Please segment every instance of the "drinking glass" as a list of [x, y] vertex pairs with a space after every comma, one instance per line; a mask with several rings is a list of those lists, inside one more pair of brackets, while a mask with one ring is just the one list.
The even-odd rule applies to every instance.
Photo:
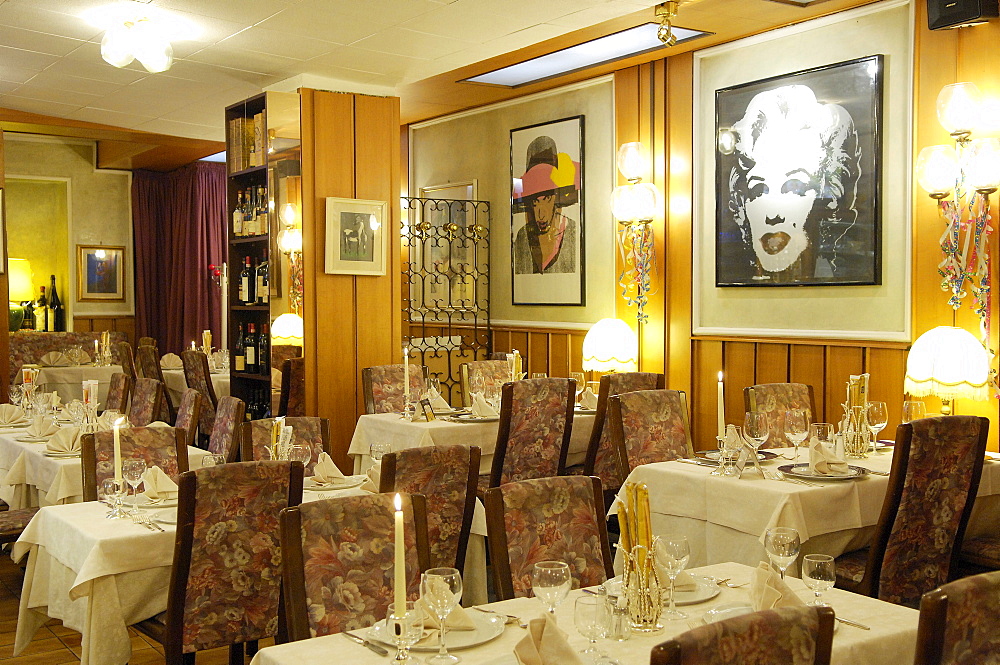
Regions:
[[690, 557], [690, 547], [687, 539], [684, 535], [668, 534], [659, 537], [653, 552], [658, 562], [666, 571], [670, 581], [669, 594], [669, 605], [662, 615], [670, 619], [686, 619], [688, 615], [676, 609], [675, 598], [675, 580], [688, 564]]
[[310, 444], [292, 444], [289, 459], [291, 461], [298, 461], [302, 463], [304, 467], [308, 466], [312, 458], [312, 450]]
[[123, 481], [117, 480], [113, 477], [108, 477], [102, 482], [101, 491], [105, 501], [111, 509], [107, 514], [105, 518], [112, 519], [118, 519], [126, 516], [126, 514], [121, 508], [122, 500], [127, 489], [127, 485]]
[[551, 614], [555, 613], [556, 606], [565, 599], [570, 589], [572, 581], [569, 566], [563, 561], [542, 561], [535, 564], [532, 574], [532, 589], [535, 596], [541, 600]]
[[834, 586], [836, 580], [835, 571], [835, 562], [832, 556], [820, 554], [808, 554], [803, 557], [802, 572], [802, 578], [807, 587], [814, 591], [815, 599], [812, 605], [819, 606], [827, 606], [821, 599], [822, 592], [828, 590]]
[[797, 461], [800, 446], [804, 442], [808, 435], [809, 427], [809, 412], [805, 409], [791, 409], [784, 412], [784, 417], [783, 432], [787, 440], [793, 444], [794, 448], [794, 454], [793, 461]]
[[512, 353], [506, 353], [506, 359], [508, 367], [508, 371], [511, 381], [516, 380], [515, 373], [515, 355]]
[[433, 390], [440, 395], [441, 393], [440, 378], [436, 376], [428, 378], [428, 386], [429, 390]]
[[22, 385], [11, 385], [9, 389], [9, 399], [10, 403], [16, 406], [20, 406], [22, 397]]
[[462, 581], [459, 571], [454, 568], [431, 568], [422, 574], [420, 588], [421, 598], [436, 616], [440, 624], [439, 639], [439, 653], [427, 660], [428, 665], [453, 665], [460, 662], [461, 658], [448, 653], [445, 644], [446, 622], [447, 616], [458, 603], [462, 594]]
[[764, 412], [755, 411], [745, 413], [744, 424], [744, 434], [751, 442], [756, 452], [769, 438], [769, 428], [767, 416]]
[[906, 423], [909, 422], [926, 417], [926, 407], [923, 401], [917, 400], [915, 401], [904, 401], [903, 403], [902, 422]]
[[409, 649], [421, 639], [423, 632], [423, 614], [414, 601], [407, 601], [402, 613], [398, 612], [394, 603], [389, 604], [386, 619], [386, 626], [397, 647], [397, 652], [394, 659], [394, 663], [401, 664], [409, 661]]
[[226, 464], [226, 458], [224, 455], [216, 454], [207, 454], [202, 457], [201, 466], [204, 468]]
[[585, 384], [584, 375], [582, 372], [570, 372], [570, 378], [576, 381], [576, 391], [575, 396], [578, 401], [583, 392], [585, 388]]
[[138, 514], [137, 497], [137, 489], [143, 480], [143, 474], [146, 469], [146, 464], [144, 460], [129, 459], [122, 462], [122, 474], [124, 478], [132, 488], [132, 507], [130, 514], [134, 515]]
[[725, 437], [716, 437], [716, 440], [719, 453], [718, 465], [709, 475], [716, 476], [724, 476], [726, 471], [725, 464], [725, 449], [726, 441]]
[[596, 596], [590, 596], [584, 595], [576, 599], [574, 606], [574, 623], [579, 633], [589, 641], [589, 646], [580, 652], [595, 657], [602, 654], [600, 650], [596, 648], [597, 641], [602, 629], [600, 618], [601, 599]]
[[785, 572], [797, 558], [800, 550], [800, 536], [795, 528], [785, 527], [773, 527], [766, 530], [764, 546], [772, 564], [779, 569], [781, 579], [785, 577]]
[[376, 441], [371, 444], [370, 449], [370, 456], [373, 461], [380, 461], [386, 453], [391, 452], [391, 444], [386, 441]]
[[543, 373], [537, 372], [531, 374], [531, 378], [534, 379], [542, 379], [547, 378], [547, 373]]
[[887, 408], [885, 402], [878, 401], [868, 402], [867, 413], [867, 419], [868, 427], [872, 434], [873, 448], [876, 452], [881, 452], [881, 448], [878, 442], [877, 434], [887, 426]]
[[724, 467], [724, 475], [731, 476], [736, 474], [736, 470], [735, 463], [738, 458], [743, 447], [743, 437], [740, 426], [733, 426], [736, 436], [731, 438], [726, 436], [722, 444], [722, 458], [721, 463]]
[[834, 428], [832, 424], [828, 423], [812, 423], [809, 427], [810, 446], [813, 438], [817, 439], [822, 444], [828, 446], [833, 450], [834, 444]]

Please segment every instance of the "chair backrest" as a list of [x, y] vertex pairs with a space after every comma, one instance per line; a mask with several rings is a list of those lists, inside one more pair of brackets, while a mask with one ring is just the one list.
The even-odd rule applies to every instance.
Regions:
[[104, 408], [118, 411], [123, 414], [126, 412], [129, 400], [132, 390], [132, 380], [124, 373], [114, 373], [111, 375], [107, 397], [105, 401]]
[[125, 374], [134, 382], [138, 377], [136, 370], [133, 349], [130, 343], [124, 341], [118, 343], [118, 351], [119, 361]]
[[166, 617], [165, 655], [167, 662], [180, 663], [182, 655], [222, 646], [245, 643], [276, 635], [278, 629], [282, 566], [278, 515], [282, 510], [302, 502], [302, 465], [292, 462], [245, 462], [209, 467], [185, 473], [180, 476], [177, 529]]
[[611, 429], [612, 437], [618, 450], [619, 476], [623, 478], [639, 465], [694, 456], [690, 430], [686, 395], [683, 391], [665, 390], [645, 390], [619, 394], [609, 398], [608, 425]]
[[271, 346], [271, 363], [269, 367], [282, 369], [284, 367], [284, 363], [287, 359], [302, 357], [302, 347], [296, 345], [279, 344]]
[[[150, 378], [139, 378], [136, 382], [128, 415], [132, 426], [143, 427], [156, 420], [162, 415], [162, 407], [164, 396], [163, 384], [158, 380]], [[169, 423], [174, 421], [163, 421]]]
[[537, 562], [547, 560], [561, 560], [569, 564], [573, 579], [572, 588], [578, 588], [600, 584], [614, 575], [607, 531], [604, 503], [600, 480], [595, 477], [577, 476], [563, 476], [533, 479], [508, 484], [486, 490], [485, 499], [488, 537], [496, 591], [501, 600], [530, 595], [533, 565]]
[[218, 400], [212, 382], [207, 357], [203, 351], [188, 349], [181, 353], [185, 379], [188, 388], [197, 390], [203, 397], [199, 423], [202, 431], [209, 432], [213, 430]]
[[471, 394], [474, 386], [481, 381], [483, 389], [498, 388], [511, 380], [511, 373], [506, 359], [491, 359], [480, 361], [472, 361], [460, 364], [460, 375], [462, 390], [463, 405], [469, 408], [472, 404]]
[[917, 637], [917, 652], [914, 665], [958, 665], [1000, 662], [1000, 639], [998, 639], [997, 618], [1000, 614], [1000, 570], [956, 580], [924, 594], [921, 601]]
[[[435, 567], [453, 567], [464, 570], [466, 552], [474, 510], [481, 452], [478, 446], [452, 445], [411, 448], [387, 454], [381, 459], [380, 492], [402, 492], [423, 494], [427, 500], [427, 522], [430, 553], [430, 566]], [[455, 525], [460, 525], [456, 532]]]
[[761, 411], [767, 414], [769, 429], [769, 436], [766, 447], [787, 447], [792, 445], [784, 435], [784, 413], [792, 409], [805, 409], [809, 411], [808, 422], [818, 421], [813, 389], [811, 385], [796, 383], [772, 383], [770, 384], [758, 384], [744, 388], [744, 402], [746, 412]]
[[[160, 357], [156, 347], [145, 345], [140, 345], [137, 350], [136, 360], [143, 377], [154, 379], [165, 385], [160, 362]], [[163, 401], [159, 411], [156, 415], [156, 419], [171, 423], [175, 421], [175, 412], [168, 392], [164, 391]]]
[[654, 647], [650, 657], [650, 665], [692, 665], [698, 663], [735, 663], [746, 662], [788, 665], [830, 665], [834, 623], [834, 612], [831, 607], [805, 607], [790, 607], [754, 612], [694, 628]]
[[[132, 427], [119, 430], [122, 460], [143, 459], [148, 467], [159, 466], [172, 480], [177, 481], [180, 474], [188, 470], [188, 452], [183, 433], [178, 429], [171, 427]], [[81, 436], [81, 459], [84, 501], [93, 501], [98, 499], [97, 489], [107, 477], [114, 477], [114, 432], [110, 430]]]
[[500, 425], [493, 459], [489, 486], [494, 487], [514, 481], [560, 475], [564, 470], [572, 426], [575, 391], [575, 380], [561, 378], [547, 378], [517, 381], [504, 384], [501, 391]]
[[199, 430], [199, 417], [203, 404], [203, 399], [201, 393], [191, 388], [183, 390], [179, 405], [175, 427], [185, 431], [185, 439], [188, 446], [194, 446], [197, 439], [197, 435]]
[[[368, 625], [385, 616], [394, 588], [394, 494], [366, 494], [358, 496], [343, 496], [308, 503], [281, 511], [281, 543], [284, 560], [283, 583], [289, 638], [293, 641], [340, 632]], [[407, 599], [414, 600], [418, 597], [421, 573], [429, 567], [425, 503], [422, 495], [401, 494], [404, 517]], [[352, 594], [349, 602], [341, 599], [344, 592]]]
[[239, 453], [239, 426], [244, 422], [245, 410], [245, 404], [241, 399], [227, 395], [219, 400], [215, 421], [209, 440], [209, 451], [213, 454], [225, 455], [228, 462], [232, 462], [236, 460]]
[[155, 348], [158, 347], [158, 343], [156, 339], [148, 336], [140, 337], [137, 343], [137, 347], [140, 346], [151, 346]]
[[861, 591], [890, 602], [916, 607], [923, 593], [947, 582], [952, 565], [957, 561], [961, 544], [979, 485], [987, 442], [989, 422], [986, 418], [974, 416], [944, 416], [922, 419], [898, 425], [889, 484], [868, 556]]
[[296, 357], [285, 360], [282, 366], [282, 372], [278, 416], [305, 416], [305, 359], [301, 357]]
[[[293, 428], [292, 443], [297, 444], [307, 444], [313, 449], [310, 461], [305, 467], [305, 475], [310, 477], [321, 453], [325, 452], [329, 454], [331, 452], [329, 420], [325, 418], [313, 417], [287, 417], [284, 424]], [[240, 427], [241, 460], [254, 460], [269, 459], [265, 447], [271, 445], [271, 434], [274, 418], [265, 418], [243, 423]]]
[[[404, 376], [405, 372], [403, 363], [362, 368], [362, 384], [367, 414], [401, 412], [404, 407]], [[409, 372], [411, 401], [419, 398], [426, 390], [428, 371], [427, 367], [410, 363]]]
[[641, 390], [663, 389], [665, 385], [663, 373], [625, 372], [605, 375], [601, 377], [594, 423], [584, 466], [584, 475], [596, 475], [601, 479], [605, 492], [616, 491], [624, 481], [624, 476], [620, 475], [620, 467], [618, 461], [618, 450], [612, 439], [611, 430], [607, 425], [607, 409], [609, 396]]

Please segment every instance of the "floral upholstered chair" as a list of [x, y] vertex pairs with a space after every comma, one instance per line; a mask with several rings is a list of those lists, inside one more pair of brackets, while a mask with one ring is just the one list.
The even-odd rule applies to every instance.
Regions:
[[920, 606], [915, 665], [975, 665], [1000, 662], [1000, 633], [997, 629], [997, 618], [1000, 614], [1000, 572], [992, 572], [959, 579], [923, 595]]
[[[128, 415], [129, 420], [133, 426], [143, 427], [156, 420], [160, 414], [164, 397], [163, 384], [155, 379], [145, 378], [139, 378], [136, 382]], [[174, 422], [171, 420], [166, 420], [162, 422]]]
[[972, 416], [944, 416], [917, 420], [900, 425], [897, 430], [889, 484], [871, 547], [841, 555], [836, 559], [837, 587], [890, 602], [916, 607], [924, 593], [948, 581], [952, 566], [958, 559], [959, 549], [979, 486], [988, 434], [989, 419]]
[[986, 534], [964, 540], [961, 552], [962, 562], [982, 569], [993, 570], [1000, 570], [1000, 535], [992, 534]]
[[185, 439], [188, 446], [194, 446], [196, 442], [199, 428], [199, 414], [201, 410], [203, 401], [201, 393], [191, 388], [183, 390], [179, 405], [175, 427], [185, 431]]
[[228, 396], [220, 398], [213, 429], [210, 436], [208, 449], [211, 454], [225, 455], [227, 462], [235, 462], [240, 452], [238, 434], [238, 427], [244, 423], [245, 403], [236, 397]]
[[134, 382], [138, 377], [136, 371], [135, 360], [132, 346], [126, 340], [117, 344], [119, 361], [125, 374]]
[[475, 503], [481, 451], [477, 446], [452, 445], [412, 448], [386, 454], [381, 462], [380, 491], [384, 493], [397, 492], [421, 493], [427, 498], [427, 516], [431, 567], [454, 567], [463, 572]]
[[279, 528], [279, 512], [302, 501], [302, 466], [292, 462], [244, 462], [204, 468], [182, 474], [179, 480], [178, 526], [167, 611], [134, 627], [163, 644], [166, 664], [194, 663], [195, 652], [226, 646], [230, 647], [230, 662], [244, 663], [244, 643], [253, 654], [258, 640], [277, 635], [282, 561]]
[[542, 378], [505, 383], [501, 392], [500, 424], [490, 474], [481, 476], [479, 482], [479, 491], [520, 480], [560, 475], [564, 472], [573, 419], [575, 388], [575, 380], [561, 378]]
[[[136, 359], [143, 377], [150, 379], [155, 379], [165, 386], [158, 352], [156, 348], [148, 345], [138, 346]], [[175, 412], [168, 393], [164, 390], [163, 401], [159, 410], [153, 419], [171, 423], [175, 421]]]
[[788, 447], [792, 445], [784, 435], [784, 413], [792, 409], [804, 409], [808, 411], [808, 422], [816, 421], [816, 409], [812, 385], [797, 383], [773, 383], [755, 385], [744, 388], [744, 402], [746, 412], [758, 411], [766, 413], [769, 427], [768, 447]]
[[[394, 585], [394, 494], [366, 494], [359, 496], [346, 496], [311, 502], [281, 512], [281, 539], [285, 562], [284, 577], [285, 608], [290, 640], [298, 640], [367, 627], [384, 618], [392, 598]], [[423, 495], [402, 494], [406, 557], [406, 577], [407, 599], [414, 600], [418, 597], [421, 573], [429, 567], [426, 525], [426, 510]]]
[[13, 510], [6, 510], [0, 511], [0, 544], [6, 544], [15, 542], [20, 536], [36, 513], [39, 511], [39, 507], [31, 507]]
[[[405, 372], [403, 364], [394, 364], [362, 368], [362, 384], [367, 414], [401, 412], [404, 407], [404, 378]], [[426, 367], [410, 362], [409, 372], [411, 401], [418, 399], [426, 390], [428, 371]]]
[[[181, 430], [171, 427], [133, 427], [120, 429], [120, 448], [123, 460], [142, 459], [148, 467], [157, 466], [176, 483], [180, 474], [188, 470], [188, 450]], [[105, 479], [114, 476], [114, 431], [101, 431], [96, 433], [83, 435], [81, 439], [81, 450], [83, 481], [83, 495], [85, 501], [95, 501], [98, 497], [97, 489]]]
[[462, 390], [463, 406], [472, 407], [471, 393], [475, 391], [473, 387], [481, 384], [481, 390], [498, 389], [505, 383], [512, 381], [509, 366], [506, 360], [471, 361], [460, 365], [460, 375]]
[[612, 439], [618, 449], [619, 477], [624, 478], [639, 465], [693, 456], [693, 448], [690, 432], [686, 396], [683, 391], [667, 390], [644, 390], [612, 396], [609, 400], [608, 426], [611, 430]]
[[137, 343], [137, 347], [142, 346], [150, 346], [154, 348], [158, 348], [158, 343], [156, 339], [148, 336], [140, 337]]
[[293, 357], [285, 360], [282, 366], [281, 375], [281, 383], [278, 416], [305, 416], [305, 359], [300, 357]]
[[694, 628], [654, 647], [650, 659], [650, 665], [721, 665], [725, 663], [743, 663], [795, 665], [830, 665], [834, 623], [834, 610], [829, 607], [789, 607], [755, 612]]
[[[305, 467], [305, 476], [310, 477], [321, 453], [331, 453], [329, 420], [325, 418], [311, 417], [287, 417], [284, 425], [292, 427], [292, 444], [308, 444], [312, 450], [311, 460]], [[248, 460], [269, 459], [265, 446], [271, 446], [271, 430], [275, 419], [268, 418], [251, 421], [241, 424], [239, 436], [241, 448], [241, 459]]]
[[111, 375], [107, 397], [104, 406], [105, 410], [115, 410], [121, 413], [125, 413], [127, 409], [129, 399], [132, 389], [132, 381], [125, 373], [115, 373]]
[[211, 432], [214, 427], [214, 423], [218, 402], [212, 382], [207, 357], [203, 351], [188, 349], [181, 353], [185, 380], [188, 388], [196, 390], [202, 395], [202, 407], [199, 422], [202, 432]]
[[583, 476], [564, 476], [533, 479], [510, 483], [487, 490], [485, 498], [489, 544], [497, 595], [502, 600], [530, 595], [533, 566], [537, 561], [551, 560], [571, 562], [572, 589], [604, 583], [613, 573], [600, 479]]

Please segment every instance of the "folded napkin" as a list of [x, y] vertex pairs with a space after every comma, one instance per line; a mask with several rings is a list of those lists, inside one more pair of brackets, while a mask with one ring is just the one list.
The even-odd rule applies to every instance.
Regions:
[[814, 437], [810, 440], [809, 449], [809, 470], [811, 474], [826, 475], [843, 475], [849, 472], [848, 464], [844, 460], [839, 458], [829, 447], [820, 442], [818, 438]]
[[[654, 564], [661, 586], [665, 589], [669, 589], [669, 577], [666, 567], [662, 564], [668, 557], [664, 543], [657, 540], [654, 545]], [[675, 591], [692, 591], [696, 590], [698, 585], [695, 579], [686, 571], [682, 570], [677, 576], [675, 580], [674, 587]]]
[[805, 606], [805, 604], [771, 568], [767, 562], [761, 562], [751, 575], [749, 594], [753, 611], [758, 611], [783, 607]]
[[34, 438], [47, 438], [56, 434], [60, 429], [53, 419], [40, 416], [36, 416], [27, 428], [27, 435]]
[[451, 410], [451, 406], [449, 404], [436, 389], [430, 388], [428, 392], [428, 396], [431, 406], [434, 411], [447, 411]]
[[61, 406], [61, 398], [57, 391], [52, 391], [51, 395], [50, 404], [53, 409], [59, 409]]
[[488, 403], [482, 393], [475, 392], [471, 395], [473, 403], [471, 410], [472, 414], [478, 417], [498, 417], [499, 413]]
[[52, 367], [57, 366], [69, 366], [73, 364], [71, 360], [64, 353], [56, 351], [45, 353], [39, 360], [39, 364]]
[[[476, 626], [468, 612], [460, 605], [456, 605], [448, 615], [445, 621], [448, 631], [454, 630], [467, 631], [475, 630]], [[416, 606], [423, 612], [425, 629], [431, 629], [438, 630], [441, 624], [427, 602], [421, 598], [416, 602]]]
[[26, 417], [24, 410], [17, 406], [10, 404], [2, 404], [0, 407], [0, 425], [7, 425], [24, 421]]
[[592, 410], [597, 408], [598, 396], [593, 393], [591, 389], [588, 386], [582, 393], [579, 400], [580, 406], [585, 409]]
[[[105, 410], [98, 418], [98, 429], [101, 431], [105, 431], [113, 429], [114, 423], [124, 415], [115, 410]], [[121, 425], [124, 428], [132, 426], [127, 417]]]
[[162, 421], [155, 421], [148, 424], [147, 427], [170, 427], [172, 426], [167, 423]]
[[183, 363], [180, 357], [174, 353], [168, 353], [161, 357], [160, 362], [161, 368], [166, 369], [179, 369], [183, 368]]
[[158, 466], [150, 466], [143, 474], [144, 493], [147, 498], [152, 501], [163, 499], [171, 498], [177, 494], [178, 490], [177, 484]]
[[373, 493], [380, 493], [381, 460], [378, 461], [374, 461], [371, 467], [367, 470], [365, 479], [359, 487], [359, 489]]
[[530, 620], [528, 624], [528, 634], [514, 646], [514, 655], [520, 665], [581, 665], [582, 662], [575, 650], [568, 644], [565, 633], [559, 629], [553, 616], [549, 612], [544, 612], [542, 617]]
[[327, 453], [322, 452], [313, 470], [314, 475], [312, 479], [315, 484], [321, 485], [344, 480], [345, 476], [340, 470]]
[[61, 429], [47, 441], [46, 449], [51, 452], [62, 453], [80, 452], [80, 442], [81, 428], [77, 427], [67, 427]]

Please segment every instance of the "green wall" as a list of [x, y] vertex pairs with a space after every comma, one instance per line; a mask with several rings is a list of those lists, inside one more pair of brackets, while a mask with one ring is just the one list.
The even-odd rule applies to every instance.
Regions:
[[7, 178], [6, 182], [8, 251], [9, 257], [28, 259], [34, 274], [34, 291], [36, 298], [42, 285], [49, 287], [51, 275], [55, 275], [60, 298], [64, 303], [68, 300], [70, 279], [68, 231], [68, 182], [61, 181]]

